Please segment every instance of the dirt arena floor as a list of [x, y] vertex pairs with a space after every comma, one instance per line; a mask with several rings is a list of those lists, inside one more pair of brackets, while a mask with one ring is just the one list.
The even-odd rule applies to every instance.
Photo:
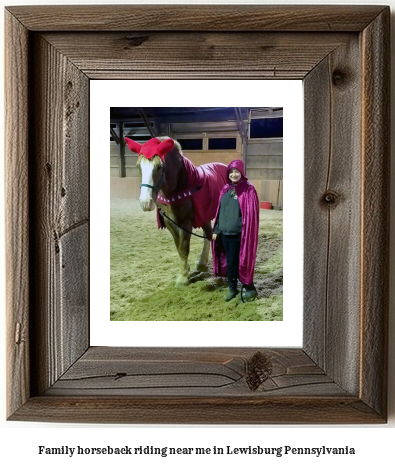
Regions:
[[[260, 216], [258, 249], [254, 280], [258, 293], [258, 299], [252, 302], [243, 303], [239, 295], [230, 302], [224, 302], [223, 298], [227, 289], [226, 280], [213, 277], [211, 254], [207, 273], [197, 273], [193, 271], [202, 247], [202, 240], [192, 235], [189, 261], [191, 272], [189, 284], [180, 288], [175, 285], [179, 262], [172, 236], [168, 230], [157, 230], [156, 211], [143, 213], [138, 202], [134, 200], [111, 199], [111, 320], [116, 321], [283, 321], [283, 215], [282, 211], [260, 210]], [[202, 236], [202, 230], [198, 229], [194, 231]]]

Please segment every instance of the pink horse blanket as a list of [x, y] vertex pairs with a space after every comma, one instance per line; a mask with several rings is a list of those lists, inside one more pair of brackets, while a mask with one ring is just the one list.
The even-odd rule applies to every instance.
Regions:
[[[214, 219], [217, 211], [220, 191], [227, 183], [227, 165], [220, 163], [210, 163], [201, 165], [197, 167], [187, 158], [183, 156], [184, 165], [188, 176], [189, 184], [189, 189], [174, 196], [175, 203], [181, 202], [187, 198], [192, 198], [194, 210], [194, 217], [193, 228], [202, 227], [203, 224]], [[164, 223], [161, 216], [158, 219], [158, 228], [164, 228]], [[158, 197], [159, 202], [170, 204], [173, 203], [167, 199], [165, 203]]]

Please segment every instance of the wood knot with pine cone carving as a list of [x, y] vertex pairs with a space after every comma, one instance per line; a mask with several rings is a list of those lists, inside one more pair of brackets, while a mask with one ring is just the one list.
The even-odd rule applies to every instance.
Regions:
[[253, 355], [247, 362], [246, 382], [251, 391], [256, 391], [261, 384], [271, 376], [273, 370], [273, 366], [270, 357], [259, 351]]

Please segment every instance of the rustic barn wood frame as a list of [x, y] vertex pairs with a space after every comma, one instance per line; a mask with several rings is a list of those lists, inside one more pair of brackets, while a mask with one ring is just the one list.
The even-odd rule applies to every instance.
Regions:
[[[387, 349], [389, 209], [389, 7], [373, 6], [70, 6], [10, 7], [6, 9], [6, 166], [7, 264], [7, 419], [33, 421], [124, 423], [384, 423], [387, 416]], [[120, 79], [304, 79], [305, 100], [305, 201], [304, 336], [302, 349], [234, 348], [126, 348], [90, 347], [89, 338], [89, 280], [89, 80]]]

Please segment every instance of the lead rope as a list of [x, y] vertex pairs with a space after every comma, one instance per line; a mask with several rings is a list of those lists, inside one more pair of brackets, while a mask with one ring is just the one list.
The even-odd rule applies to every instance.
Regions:
[[180, 228], [186, 232], [191, 234], [195, 236], [200, 238], [207, 239], [207, 237], [203, 235], [203, 236], [197, 234], [193, 232], [186, 229], [178, 224], [173, 220], [165, 214], [165, 213], [162, 209], [158, 208], [159, 213], [164, 217], [165, 217], [175, 225]]
[[[195, 233], [186, 229], [178, 224], [173, 220], [169, 217], [165, 213], [162, 209], [158, 208], [159, 213], [163, 216], [161, 217], [165, 217], [175, 225], [180, 228], [186, 232], [191, 234], [195, 236], [200, 238], [207, 239], [207, 237], [206, 236], [202, 236]], [[245, 303], [245, 301], [243, 297], [243, 285], [242, 285], [240, 293], [240, 296], [242, 303]], [[235, 189], [234, 186], [233, 184], [233, 189]]]
[[[176, 223], [169, 217], [165, 214], [163, 210], [158, 208], [159, 213], [164, 217], [165, 217], [169, 220], [175, 225], [177, 226], [186, 232], [191, 234], [195, 236], [200, 238], [207, 239], [207, 238], [208, 237], [199, 235], [186, 229]], [[242, 285], [240, 293], [240, 296], [242, 303], [245, 303], [245, 301], [243, 297], [243, 285]]]
[[[208, 237], [199, 235], [186, 229], [176, 223], [169, 217], [165, 214], [163, 210], [158, 208], [159, 213], [164, 217], [165, 217], [172, 222], [172, 223], [180, 228], [186, 232], [191, 234], [195, 236], [200, 238], [207, 239], [207, 238]], [[243, 297], [243, 285], [242, 285], [240, 293], [240, 297], [242, 302], [245, 303], [245, 301]]]

